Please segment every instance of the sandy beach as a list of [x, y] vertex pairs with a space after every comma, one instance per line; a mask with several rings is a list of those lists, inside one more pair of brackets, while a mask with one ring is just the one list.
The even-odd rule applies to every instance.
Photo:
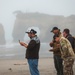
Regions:
[[[22, 60], [0, 60], [0, 75], [30, 75], [28, 64], [26, 59]], [[56, 71], [54, 67], [54, 65], [53, 58], [40, 58], [39, 61], [39, 67], [40, 75], [56, 75]], [[75, 69], [75, 63], [74, 65], [74, 71]]]

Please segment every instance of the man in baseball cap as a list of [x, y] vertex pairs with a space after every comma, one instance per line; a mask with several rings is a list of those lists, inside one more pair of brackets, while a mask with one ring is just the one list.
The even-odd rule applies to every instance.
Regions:
[[25, 47], [26, 49], [26, 58], [28, 62], [31, 75], [40, 75], [39, 72], [38, 67], [39, 55], [40, 45], [40, 41], [37, 35], [35, 34], [38, 32], [33, 29], [32, 29], [26, 32], [30, 38], [30, 42], [27, 44], [23, 42], [20, 42], [20, 45]]
[[59, 43], [58, 43], [55, 41], [56, 35], [60, 37], [61, 37], [61, 33], [59, 28], [57, 27], [52, 27], [54, 28], [50, 31], [54, 34], [52, 42], [50, 42], [50, 46], [53, 48], [48, 51], [53, 52], [53, 54], [54, 62], [57, 73], [57, 75], [63, 75], [63, 63], [62, 65], [63, 61], [61, 57], [61, 55], [60, 48], [57, 46], [61, 44]]

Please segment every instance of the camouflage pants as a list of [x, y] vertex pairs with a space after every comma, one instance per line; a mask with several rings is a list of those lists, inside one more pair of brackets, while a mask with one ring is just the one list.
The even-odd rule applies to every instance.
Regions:
[[69, 58], [65, 60], [64, 61], [63, 67], [64, 75], [75, 75], [73, 73], [73, 69], [74, 59]]

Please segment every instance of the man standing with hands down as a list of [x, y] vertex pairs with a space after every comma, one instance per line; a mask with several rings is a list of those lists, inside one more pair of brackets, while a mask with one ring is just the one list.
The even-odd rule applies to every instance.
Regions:
[[26, 43], [22, 42], [20, 42], [20, 45], [25, 47], [26, 49], [27, 47], [26, 52], [26, 57], [28, 62], [31, 75], [41, 75], [39, 74], [38, 65], [39, 53], [40, 45], [40, 41], [36, 34], [37, 32], [33, 29], [29, 30], [31, 31], [26, 32], [30, 38], [30, 41], [28, 45]]

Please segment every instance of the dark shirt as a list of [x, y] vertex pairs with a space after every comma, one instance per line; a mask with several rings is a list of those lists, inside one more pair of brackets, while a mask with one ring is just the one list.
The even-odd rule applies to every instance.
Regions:
[[68, 34], [66, 38], [70, 41], [68, 42], [70, 42], [73, 49], [74, 49], [74, 39], [70, 33], [69, 36]]
[[31, 38], [31, 39], [28, 45], [26, 52], [26, 58], [29, 59], [38, 59], [39, 57], [39, 53], [40, 45], [40, 41], [36, 35], [35, 37]]

